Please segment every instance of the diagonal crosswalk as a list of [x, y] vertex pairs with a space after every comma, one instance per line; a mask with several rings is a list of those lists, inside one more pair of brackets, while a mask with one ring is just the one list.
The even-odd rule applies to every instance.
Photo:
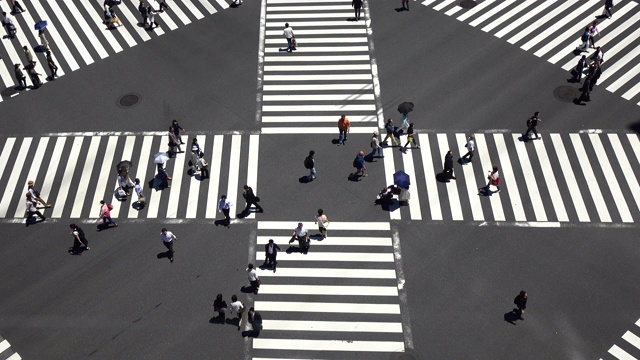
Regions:
[[432, 9], [500, 38], [553, 64], [561, 65], [564, 70], [570, 70], [574, 68], [580, 55], [573, 51], [581, 43], [580, 37], [585, 28], [597, 19], [600, 36], [596, 36], [596, 46], [601, 46], [605, 53], [602, 75], [597, 85], [628, 100], [640, 103], [640, 45], [636, 42], [640, 37], [640, 30], [637, 26], [640, 15], [640, 7], [636, 1], [624, 1], [616, 2], [611, 19], [601, 17], [603, 10], [603, 2], [598, 0], [554, 0], [544, 1], [526, 0], [484, 1], [471, 8], [462, 8], [459, 1], [443, 0], [426, 0], [421, 3]]
[[[37, 0], [26, 0], [21, 3], [26, 12], [15, 14], [13, 21], [17, 29], [16, 39], [1, 38], [0, 55], [0, 79], [4, 88], [15, 88], [17, 81], [14, 76], [14, 64], [21, 64], [22, 68], [27, 62], [21, 47], [28, 46], [37, 62], [36, 69], [41, 76], [41, 81], [45, 83], [51, 80], [49, 70], [45, 68], [47, 63], [38, 32], [34, 30], [34, 24], [41, 19], [48, 22], [45, 32], [54, 61], [58, 67], [57, 75], [60, 77], [86, 66], [162, 35], [167, 31], [172, 31], [219, 11], [230, 8], [224, 0], [179, 0], [171, 1], [171, 9], [156, 15], [156, 19], [162, 26], [149, 31], [139, 25], [141, 18], [137, 9], [138, 2], [126, 0], [114, 8], [122, 24], [114, 30], [109, 30], [103, 22], [103, 0], [76, 1], [56, 0], [45, 1]], [[27, 76], [27, 85], [34, 85]], [[150, 1], [153, 8], [157, 7], [156, 2]], [[18, 92], [8, 94], [4, 96], [15, 96]], [[0, 102], [5, 100], [0, 96]]]
[[610, 355], [614, 357], [607, 356], [600, 359], [606, 359], [606, 360], [615, 358], [621, 360], [635, 360], [640, 358], [640, 336], [636, 335], [640, 333], [638, 327], [640, 327], [640, 319], [635, 322], [635, 327], [631, 330], [625, 332], [622, 336], [623, 341], [619, 341], [618, 344], [614, 344], [608, 351], [609, 356]]
[[[637, 134], [601, 133], [544, 134], [541, 139], [524, 142], [521, 134], [495, 133], [475, 133], [477, 149], [473, 163], [453, 164], [457, 179], [445, 183], [441, 177], [444, 155], [451, 148], [456, 159], [467, 151], [464, 147], [468, 133], [421, 133], [417, 136], [421, 147], [404, 154], [393, 148], [385, 148], [385, 172], [388, 184], [392, 184], [392, 177], [387, 175], [402, 169], [414, 179], [410, 190], [411, 199], [408, 206], [389, 207], [391, 219], [410, 218], [414, 220], [426, 219], [436, 221], [446, 220], [461, 221], [531, 222], [546, 226], [558, 226], [562, 223], [586, 223], [623, 224], [637, 223], [640, 218], [640, 186], [637, 179], [640, 175], [639, 139]], [[486, 185], [486, 173], [495, 165], [499, 166], [502, 192], [480, 197], [478, 189]], [[414, 164], [421, 164], [421, 170], [414, 169]]]
[[0, 337], [0, 358], [8, 360], [18, 360], [22, 359], [20, 355], [11, 348], [11, 344], [5, 339], [1, 336]]
[[[263, 330], [258, 338], [253, 339], [252, 359], [257, 360], [277, 359], [345, 358], [362, 359], [388, 357], [393, 353], [402, 353], [405, 347], [393, 242], [389, 223], [363, 223], [331, 222], [328, 238], [324, 239], [318, 234], [313, 236], [308, 254], [303, 255], [295, 249], [287, 252], [287, 244], [298, 221], [258, 221], [256, 263], [261, 264], [265, 258], [264, 247], [271, 238], [282, 249], [277, 256], [277, 272], [265, 266], [258, 273], [262, 283], [253, 307], [263, 315]], [[310, 221], [307, 225], [312, 234], [317, 234]]]
[[[266, 16], [262, 25], [263, 39], [262, 85], [259, 91], [262, 102], [262, 133], [288, 133], [295, 132], [318, 133], [337, 132], [337, 122], [342, 113], [350, 120], [353, 133], [369, 133], [377, 128], [378, 118], [376, 103], [377, 79], [377, 70], [371, 58], [364, 12], [360, 21], [355, 21], [351, 0], [333, 0], [317, 3], [288, 0], [266, 0]], [[283, 35], [284, 23], [289, 23], [300, 46], [291, 53], [286, 51], [287, 41]]]
[[[188, 174], [189, 153], [179, 154], [165, 165], [169, 174], [173, 179], [170, 187], [159, 192], [149, 188], [148, 183], [157, 174], [152, 155], [167, 150], [167, 136], [160, 131], [133, 135], [98, 134], [94, 133], [72, 135], [66, 134], [37, 137], [0, 137], [0, 188], [4, 189], [0, 197], [0, 218], [15, 221], [24, 221], [25, 212], [24, 197], [28, 180], [34, 180], [44, 199], [53, 205], [51, 209], [44, 209], [44, 216], [56, 219], [66, 218], [75, 219], [96, 218], [99, 212], [99, 201], [104, 200], [113, 204], [112, 217], [121, 218], [212, 219], [216, 217], [217, 202], [220, 195], [225, 194], [238, 208], [245, 204], [238, 187], [248, 183], [257, 194], [257, 178], [259, 146], [259, 135], [191, 134], [189, 138], [196, 136], [209, 165], [210, 179], [202, 180], [199, 175]], [[142, 209], [136, 210], [130, 197], [122, 203], [114, 194], [118, 186], [116, 166], [121, 160], [129, 160], [134, 163], [130, 173], [131, 179], [140, 178], [148, 204]], [[190, 142], [183, 145], [183, 150], [189, 150]], [[232, 217], [242, 209], [233, 208]], [[256, 218], [252, 213], [248, 218]]]

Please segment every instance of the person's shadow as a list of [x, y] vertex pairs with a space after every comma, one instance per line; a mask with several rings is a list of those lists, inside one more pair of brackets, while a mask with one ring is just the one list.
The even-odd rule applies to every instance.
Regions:
[[505, 321], [513, 325], [516, 325], [515, 321], [519, 320], [523, 320], [520, 316], [516, 311], [518, 309], [515, 309], [511, 311], [504, 314], [504, 321]]
[[165, 251], [167, 252], [162, 252], [158, 254], [157, 255], [157, 259], [169, 258], [170, 256], [170, 251]]
[[251, 337], [255, 338], [259, 337], [260, 332], [258, 331], [250, 330], [246, 330], [248, 331], [243, 331], [242, 334], [243, 337]]

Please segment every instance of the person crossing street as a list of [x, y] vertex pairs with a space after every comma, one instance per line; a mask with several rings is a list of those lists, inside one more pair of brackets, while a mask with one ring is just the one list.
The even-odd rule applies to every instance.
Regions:
[[173, 257], [174, 253], [173, 246], [174, 242], [177, 238], [172, 232], [167, 230], [166, 228], [162, 228], [160, 236], [164, 246], [168, 249], [167, 253], [167, 257], [168, 257], [171, 263], [173, 263], [174, 258]]
[[299, 244], [300, 252], [304, 254], [307, 254], [310, 247], [310, 235], [308, 229], [304, 227], [302, 223], [298, 223], [298, 226], [294, 229], [291, 240], [290, 239], [289, 244], [296, 240], [297, 240]]

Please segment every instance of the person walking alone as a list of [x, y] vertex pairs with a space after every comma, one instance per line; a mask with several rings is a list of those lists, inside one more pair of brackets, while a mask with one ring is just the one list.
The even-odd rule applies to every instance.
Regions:
[[453, 155], [451, 150], [449, 150], [445, 155], [443, 167], [443, 175], [448, 179], [457, 179], [454, 175], [453, 164]]
[[197, 162], [197, 166], [200, 170], [201, 178], [201, 180], [208, 179], [210, 174], [209, 173], [208, 165], [209, 165], [205, 160], [203, 156], [198, 158]]
[[605, 0], [604, 10], [603, 11], [602, 16], [606, 16], [610, 20], [612, 16], [613, 0]]
[[110, 211], [113, 209], [113, 205], [105, 203], [105, 201], [101, 199], [100, 204], [101, 204], [100, 213], [98, 220], [102, 219], [102, 227], [111, 227], [112, 224], [114, 228], [119, 226], [118, 225], [111, 217]]
[[248, 317], [248, 321], [251, 325], [252, 329], [251, 337], [258, 337], [260, 333], [263, 328], [262, 322], [263, 322], [261, 314], [255, 311], [254, 307], [249, 308]]
[[213, 303], [214, 311], [218, 312], [218, 319], [220, 319], [222, 324], [224, 324], [227, 310], [227, 304], [225, 300], [223, 300], [223, 298], [222, 294], [217, 294], [216, 298]]
[[143, 27], [146, 27], [148, 24], [148, 12], [147, 8], [144, 3], [144, 1], [140, 1], [140, 3], [138, 9], [139, 12], [142, 18], [143, 22], [142, 21]]
[[413, 149], [413, 144], [415, 144], [415, 148], [419, 149], [421, 147], [416, 143], [415, 138], [414, 124], [412, 123], [411, 122], [407, 130], [407, 141], [405, 145], [399, 150], [405, 152], [408, 146], [411, 142]]
[[386, 124], [385, 125], [386, 136], [385, 137], [382, 142], [386, 147], [387, 145], [387, 139], [391, 138], [392, 142], [392, 146], [398, 146], [399, 144], [397, 139], [396, 139], [394, 134], [395, 130], [394, 124], [392, 119], [388, 119]]
[[[471, 163], [475, 152], [475, 137], [472, 133], [468, 138], [465, 146], [467, 149], [467, 153], [458, 160], [462, 163]], [[468, 156], [468, 160], [467, 162], [467, 158]]]
[[268, 243], [265, 246], [265, 261], [263, 265], [264, 266], [270, 266], [273, 270], [274, 274], [276, 272], [277, 258], [277, 253], [281, 250], [279, 246], [275, 244], [273, 239], [269, 239]]
[[291, 52], [296, 49], [294, 45], [295, 37], [293, 30], [289, 25], [289, 23], [285, 23], [285, 27], [283, 32], [283, 36], [286, 38], [288, 45], [286, 49], [287, 52]]
[[37, 209], [31, 198], [31, 197], [30, 193], [26, 193], [26, 210], [27, 214], [26, 221], [27, 226], [29, 225], [32, 220], [31, 220], [35, 214], [36, 215], [40, 218], [41, 221], [45, 221], [46, 217], [39, 211]]
[[527, 120], [527, 130], [523, 135], [523, 136], [525, 140], [526, 141], [530, 139], [530, 135], [529, 135], [532, 131], [535, 135], [535, 139], [539, 139], [540, 137], [538, 133], [538, 128], [537, 130], [538, 122], [542, 121], [539, 117], [540, 112], [536, 111], [533, 116], [528, 119]]
[[87, 241], [84, 231], [80, 227], [75, 224], [70, 224], [71, 232], [74, 241], [73, 246], [69, 251], [70, 254], [75, 255], [79, 254], [83, 251], [82, 248], [83, 246], [85, 250], [91, 250], [88, 246], [88, 239]]
[[[222, 195], [219, 201], [218, 206], [218, 211], [223, 213], [225, 217], [224, 223], [222, 224], [228, 228], [230, 228], [231, 221], [230, 214], [230, 210], [231, 206], [233, 206], [232, 202], [228, 200], [226, 195]], [[217, 227], [217, 222], [216, 225]]]
[[258, 197], [254, 194], [253, 189], [247, 185], [243, 185], [243, 196], [246, 201], [246, 206], [243, 212], [246, 216], [250, 213], [250, 209], [252, 205], [256, 207], [256, 211], [262, 213], [264, 212], [263, 209], [258, 203], [260, 201]]
[[581, 36], [581, 39], [582, 43], [576, 49], [577, 51], [582, 52], [586, 52], [588, 48], [589, 37], [590, 31], [589, 33], [590, 27], [586, 27], [584, 31]]
[[164, 12], [164, 9], [168, 9], [169, 8], [167, 3], [166, 0], [157, 0], [157, 1], [159, 4], [159, 10], [160, 12]]
[[343, 145], [348, 139], [348, 135], [350, 131], [350, 122], [343, 113], [338, 121], [339, 135], [338, 144]]
[[235, 314], [238, 319], [238, 330], [240, 330], [242, 325], [242, 320], [245, 307], [240, 300], [239, 302], [237, 295], [233, 294], [231, 298], [231, 302], [232, 301], [230, 305], [229, 310], [232, 314]]
[[598, 39], [601, 36], [599, 30], [598, 25], [598, 21], [593, 21], [592, 25], [589, 28], [589, 40], [590, 46], [591, 48], [595, 48], [595, 35], [598, 35]]
[[137, 197], [138, 207], [135, 209], [140, 210], [144, 207], [146, 200], [143, 193], [143, 189], [139, 178], [134, 179], [135, 183], [134, 189], [136, 193]]
[[490, 186], [493, 186], [492, 185], [496, 187], [498, 193], [501, 191], [499, 186], [500, 180], [498, 169], [498, 168], [495, 164], [492, 169], [488, 173], [487, 179], [488, 181], [487, 185], [481, 190], [487, 195], [491, 195], [492, 193], [490, 190]]
[[300, 252], [306, 255], [310, 247], [310, 235], [308, 229], [304, 227], [302, 223], [298, 223], [298, 226], [294, 230], [291, 238], [289, 244], [296, 240], [297, 240], [299, 244]]
[[329, 221], [326, 215], [324, 214], [323, 209], [318, 209], [318, 213], [316, 216], [315, 222], [318, 226], [319, 227], [319, 231], [324, 239], [326, 239], [328, 235], [328, 231], [327, 229], [329, 225]]
[[513, 311], [521, 320], [523, 313], [524, 315], [526, 307], [528, 296], [528, 295], [526, 291], [522, 290], [514, 299], [514, 303], [517, 307], [513, 309]]
[[367, 176], [366, 172], [366, 168], [364, 162], [364, 151], [360, 151], [357, 155], [353, 162], [353, 167], [357, 169], [356, 170], [355, 172], [350, 174], [350, 178], [354, 179], [355, 178], [359, 175], [363, 177]]
[[371, 157], [373, 157], [377, 152], [377, 157], [379, 158], [383, 158], [382, 148], [380, 145], [380, 141], [378, 137], [379, 135], [378, 131], [374, 131], [371, 140], [370, 145], [372, 149], [371, 153], [370, 153], [366, 156]]
[[13, 13], [14, 15], [20, 13], [25, 12], [25, 11], [21, 5], [18, 0], [11, 0]]
[[305, 157], [304, 164], [305, 168], [309, 170], [310, 172], [308, 176], [307, 175], [307, 180], [308, 182], [313, 181], [316, 177], [315, 161], [314, 154], [315, 156], [315, 151], [311, 150], [306, 158]]
[[354, 8], [355, 14], [355, 21], [358, 21], [361, 17], [361, 9], [363, 5], [363, 4], [362, 0], [352, 0], [352, 7]]
[[177, 238], [172, 232], [167, 230], [166, 228], [162, 228], [160, 236], [164, 246], [168, 249], [167, 253], [167, 257], [168, 257], [171, 263], [173, 263], [174, 258], [173, 257], [174, 253], [173, 246], [174, 242]]
[[49, 43], [46, 37], [44, 28], [43, 30], [42, 28], [38, 33], [41, 43], [41, 48], [46, 51], [47, 51], [51, 48], [49, 48]]
[[33, 180], [29, 180], [28, 183], [28, 192], [30, 195], [31, 201], [37, 206], [38, 202], [39, 203], [46, 208], [51, 208], [51, 204], [46, 203], [46, 202], [41, 196], [40, 192], [35, 188]]
[[248, 275], [248, 279], [252, 288], [252, 290], [254, 294], [258, 294], [259, 289], [260, 285], [260, 280], [252, 263], [249, 263], [247, 268], [246, 270]]
[[57, 73], [58, 67], [55, 63], [52, 56], [51, 51], [47, 51], [46, 53], [46, 57], [47, 63], [51, 73], [51, 80], [55, 80], [56, 77], [58, 77]]

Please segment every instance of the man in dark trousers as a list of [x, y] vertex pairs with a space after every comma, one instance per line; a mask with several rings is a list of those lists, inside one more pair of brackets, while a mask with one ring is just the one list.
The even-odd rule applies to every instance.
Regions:
[[591, 81], [589, 87], [589, 91], [592, 91], [602, 73], [602, 71], [599, 62], [595, 61], [593, 64], [590, 68], [589, 71], [591, 74]]
[[582, 92], [582, 93], [579, 99], [581, 101], [590, 101], [590, 90], [591, 86], [592, 76], [591, 74], [587, 74], [585, 78], [585, 82], [583, 83]]
[[603, 16], [607, 16], [610, 19], [612, 16], [613, 0], [605, 0], [605, 4], [603, 14]]
[[277, 260], [276, 262], [277, 255], [277, 252], [281, 250], [280, 249], [278, 245], [274, 243], [274, 239], [269, 239], [269, 243], [265, 245], [265, 261], [263, 265], [264, 266], [271, 266], [273, 270], [274, 274], [276, 271]]
[[527, 130], [523, 135], [525, 139], [525, 141], [530, 139], [529, 135], [532, 131], [535, 135], [537, 140], [538, 138], [539, 140], [539, 135], [537, 129], [538, 122], [542, 121], [539, 117], [539, 113], [537, 110], [532, 117], [527, 120], [527, 125], [528, 129]]
[[444, 160], [443, 173], [447, 179], [457, 179], [454, 175], [453, 168], [453, 157], [452, 152], [450, 149], [446, 154]]
[[245, 216], [249, 214], [251, 206], [253, 205], [256, 207], [256, 211], [262, 213], [263, 213], [263, 209], [258, 203], [260, 200], [254, 193], [252, 188], [247, 185], [244, 185], [243, 190], [243, 196], [246, 201], [246, 206], [243, 212]]
[[18, 89], [25, 89], [27, 88], [26, 77], [20, 68], [20, 64], [14, 64], [15, 74], [16, 79], [18, 82]]
[[585, 67], [587, 66], [586, 55], [582, 55], [582, 56], [579, 60], [574, 70], [574, 76], [573, 81], [576, 82], [580, 83], [581, 82], [582, 74], [584, 70]]
[[354, 7], [355, 15], [355, 19], [357, 22], [360, 18], [361, 13], [361, 9], [363, 4], [362, 0], [352, 0], [352, 6]]
[[83, 231], [80, 227], [75, 224], [69, 224], [72, 231], [71, 233], [73, 237], [74, 241], [73, 248], [68, 252], [71, 254], [76, 255], [82, 252], [82, 246], [86, 250], [91, 250], [88, 246], [88, 242], [85, 235]]
[[252, 330], [251, 336], [256, 337], [258, 337], [263, 327], [262, 324], [262, 318], [260, 313], [256, 312], [254, 308], [252, 306], [249, 310], [248, 315], [248, 322], [251, 324]]
[[140, 1], [140, 3], [138, 9], [138, 10], [143, 20], [143, 23], [145, 27], [147, 26], [148, 22], [148, 12], [147, 8], [144, 3], [144, 1]]
[[522, 318], [522, 314], [526, 313], [525, 312], [527, 300], [527, 292], [523, 290], [514, 298], [514, 303], [517, 307], [513, 309], [513, 312], [519, 316], [519, 318]]

